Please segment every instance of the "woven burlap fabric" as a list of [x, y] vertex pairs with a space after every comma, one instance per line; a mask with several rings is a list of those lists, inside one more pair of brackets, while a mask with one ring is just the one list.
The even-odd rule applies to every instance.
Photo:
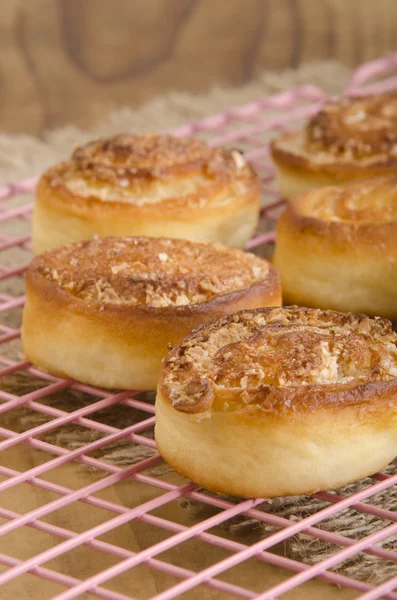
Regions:
[[322, 62], [302, 67], [298, 70], [291, 70], [280, 73], [264, 73], [251, 83], [238, 88], [214, 87], [206, 94], [172, 93], [156, 99], [141, 107], [136, 108], [124, 107], [110, 114], [108, 118], [93, 130], [83, 130], [71, 125], [44, 133], [39, 139], [24, 135], [0, 135], [0, 181], [35, 175], [53, 162], [68, 155], [75, 144], [80, 144], [96, 136], [113, 134], [124, 131], [138, 133], [143, 132], [169, 130], [192, 120], [223, 111], [229, 107], [251, 102], [264, 95], [285, 90], [295, 85], [311, 83], [331, 94], [336, 94], [343, 90], [349, 79], [350, 71], [335, 62]]
[[[122, 131], [139, 132], [168, 130], [194, 119], [222, 111], [229, 107], [252, 101], [261, 96], [290, 88], [296, 84], [313, 83], [331, 95], [342, 92], [350, 76], [349, 71], [337, 63], [327, 62], [304, 66], [298, 70], [272, 74], [264, 73], [251, 83], [238, 89], [215, 87], [206, 94], [196, 95], [177, 93], [156, 99], [141, 108], [122, 108], [113, 113], [93, 130], [85, 131], [72, 126], [48, 132], [38, 139], [23, 135], [0, 135], [0, 179], [2, 183], [15, 179], [36, 175], [53, 162], [67, 156], [73, 146], [100, 135], [107, 135]], [[321, 524], [322, 528], [357, 539], [376, 531], [387, 524], [371, 515], [353, 510], [347, 510]], [[338, 566], [338, 570], [356, 578], [376, 582], [381, 582], [397, 572], [397, 565], [363, 554]], [[308, 564], [318, 562], [336, 551], [338, 547], [302, 534], [285, 543], [284, 552], [293, 559], [303, 560]], [[270, 503], [264, 503], [261, 509], [296, 521], [325, 507], [327, 503], [310, 497], [276, 498]], [[74, 449], [94, 440], [98, 433], [69, 424], [42, 437], [45, 441]], [[107, 460], [119, 465], [130, 464], [152, 454], [152, 450], [122, 440], [99, 454]], [[2, 424], [19, 432], [43, 423], [48, 418], [23, 407], [2, 419]], [[125, 427], [142, 418], [132, 410], [119, 406], [102, 412], [101, 418], [106, 424]], [[269, 535], [275, 530], [261, 522], [239, 517], [226, 525], [232, 533], [248, 531], [251, 537], [254, 531], [258, 537]], [[2, 389], [19, 394], [33, 390], [38, 383], [22, 374], [17, 374], [2, 379]], [[78, 392], [65, 391], [56, 395], [50, 401], [58, 408], [70, 410], [71, 395], [73, 395], [73, 409], [92, 401]], [[371, 500], [375, 504], [393, 511], [397, 509], [397, 490], [389, 489]], [[208, 507], [185, 500], [184, 505], [193, 517], [198, 518], [208, 514]], [[369, 485], [371, 480], [365, 480], [338, 491], [341, 495], [350, 494]], [[8, 346], [8, 351], [13, 358], [22, 358], [18, 341]], [[17, 326], [20, 317], [14, 313], [7, 317], [7, 323]], [[153, 475], [162, 475], [168, 467], [164, 466], [152, 471]], [[384, 547], [396, 546], [396, 537], [385, 541]], [[14, 221], [10, 226], [13, 236], [17, 233]], [[397, 463], [389, 467], [389, 472], [397, 472]], [[7, 292], [15, 291], [9, 286]], [[153, 402], [152, 396], [146, 400]]]

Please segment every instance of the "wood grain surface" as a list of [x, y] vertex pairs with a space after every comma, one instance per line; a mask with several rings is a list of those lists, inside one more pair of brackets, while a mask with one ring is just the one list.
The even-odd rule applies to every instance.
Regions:
[[397, 0], [2, 0], [0, 18], [0, 131], [39, 134], [44, 130], [69, 123], [90, 127], [112, 109], [124, 105], [139, 105], [151, 98], [171, 90], [204, 91], [214, 83], [238, 85], [250, 81], [261, 69], [276, 70], [297, 66], [305, 62], [333, 58], [350, 67], [397, 49]]
[[[104, 587], [137, 600], [147, 600], [181, 581], [175, 577], [142, 564], [121, 574], [104, 583]], [[44, 566], [49, 569], [82, 580], [95, 575], [119, 562], [122, 558], [84, 544], [49, 561]], [[160, 554], [161, 560], [195, 572], [209, 567], [231, 555], [227, 550], [194, 538]], [[108, 543], [133, 553], [139, 552], [166, 539], [170, 534], [164, 530], [145, 523], [139, 519], [134, 519], [99, 537], [100, 541]], [[232, 584], [242, 586], [258, 593], [285, 580], [291, 573], [252, 558], [224, 573], [220, 578]], [[76, 502], [44, 516], [43, 521], [59, 528], [60, 533], [66, 529], [78, 534], [97, 526], [117, 515], [83, 502]], [[17, 529], [5, 536], [6, 553], [24, 561], [64, 541], [62, 535], [56, 536], [32, 525]], [[1, 600], [49, 600], [66, 590], [64, 586], [28, 573], [12, 580], [1, 587]], [[130, 508], [155, 499], [161, 491], [129, 478], [94, 494], [104, 500]], [[2, 493], [2, 507], [19, 515], [38, 508], [58, 498], [54, 493], [24, 483]], [[283, 600], [352, 600], [358, 596], [358, 592], [326, 583], [316, 578], [283, 595]], [[98, 480], [98, 473], [73, 462], [46, 473], [45, 480], [71, 489], [87, 486]], [[3, 452], [3, 465], [21, 472], [39, 465], [54, 457], [46, 453], [19, 445]], [[192, 518], [179, 501], [168, 503], [152, 512], [156, 516], [189, 527], [197, 523], [198, 519]], [[201, 585], [177, 597], [181, 600], [240, 600], [237, 596], [223, 593]], [[219, 526], [211, 528], [211, 533], [222, 538], [227, 537], [247, 546], [259, 540], [256, 533], [231, 534]], [[79, 600], [97, 600], [97, 596], [88, 593], [78, 596]], [[179, 485], [184, 482], [174, 473], [167, 478], [173, 483]], [[281, 546], [271, 550], [279, 553], [283, 551]], [[204, 516], [209, 517], [217, 511], [208, 511]], [[0, 574], [7, 569], [0, 563]], [[0, 418], [3, 425], [4, 414]], [[1, 524], [8, 521], [0, 519]]]

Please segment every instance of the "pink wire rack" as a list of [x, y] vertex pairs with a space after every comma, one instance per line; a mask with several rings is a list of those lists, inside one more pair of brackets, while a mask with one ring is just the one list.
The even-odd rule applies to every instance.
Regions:
[[[3, 418], [24, 407], [42, 420], [32, 428], [0, 426], [1, 442], [0, 491], [4, 493], [23, 484], [47, 493], [46, 501], [23, 513], [5, 507], [10, 504], [0, 502], [0, 534], [5, 542], [0, 545], [0, 585], [6, 594], [7, 585], [28, 574], [41, 582], [41, 595], [32, 596], [28, 587], [22, 597], [67, 600], [80, 597], [110, 600], [169, 600], [173, 598], [254, 598], [258, 600], [272, 600], [290, 592], [288, 598], [303, 597], [292, 593], [314, 577], [335, 585], [335, 597], [343, 587], [355, 593], [349, 597], [371, 600], [382, 598], [397, 599], [397, 565], [394, 576], [377, 586], [334, 571], [345, 560], [363, 553], [397, 564], [397, 550], [378, 545], [397, 533], [397, 514], [370, 503], [371, 497], [397, 484], [397, 474], [375, 473], [371, 485], [357, 493], [344, 497], [332, 492], [314, 494], [316, 498], [326, 502], [327, 507], [298, 521], [256, 509], [263, 499], [251, 499], [235, 502], [200, 491], [193, 483], [162, 476], [152, 470], [163, 465], [151, 434], [155, 420], [153, 404], [141, 399], [138, 392], [125, 391], [113, 393], [53, 376], [32, 367], [27, 361], [9, 358], [8, 343], [19, 340], [20, 328], [10, 325], [9, 315], [18, 320], [25, 297], [9, 291], [11, 282], [22, 281], [30, 255], [29, 234], [25, 235], [0, 235], [0, 250], [5, 258], [0, 267], [0, 277], [5, 291], [0, 293], [0, 310], [4, 315], [4, 324], [0, 325], [0, 341], [3, 351], [0, 357], [0, 378], [24, 374], [26, 392], [21, 395], [0, 388], [0, 413]], [[316, 112], [326, 96], [323, 91], [311, 85], [304, 85], [185, 125], [173, 132], [178, 136], [193, 135], [204, 136], [212, 146], [227, 144], [244, 149], [246, 157], [258, 171], [262, 179], [265, 204], [262, 213], [266, 227], [249, 242], [246, 249], [254, 249], [274, 242], [273, 222], [282, 203], [273, 184], [273, 172], [268, 156], [268, 142], [274, 132], [296, 127], [301, 120]], [[396, 53], [365, 65], [355, 72], [346, 90], [347, 94], [358, 95], [396, 89], [397, 78], [389, 73], [397, 67]], [[0, 223], [29, 223], [33, 205], [25, 196], [32, 193], [36, 182], [36, 178], [9, 183], [0, 189]], [[358, 541], [340, 533], [332, 533], [321, 528], [322, 522], [348, 508], [367, 513], [384, 521], [384, 527]], [[325, 560], [313, 564], [294, 560], [274, 551], [275, 546], [300, 533], [333, 544], [337, 550]], [[218, 547], [220, 559], [197, 572], [168, 557], [167, 552], [191, 540], [198, 542], [202, 556], [209, 547]], [[101, 510], [106, 517], [94, 526], [79, 532], [54, 524], [51, 518], [57, 510], [70, 509], [77, 512], [82, 503]], [[238, 515], [276, 527], [276, 532], [254, 542], [222, 533], [220, 526]], [[52, 543], [30, 556], [8, 554], [8, 535], [28, 528], [47, 534]], [[162, 509], [183, 498], [189, 498], [211, 508], [215, 514], [192, 517], [188, 525], [162, 516]], [[108, 535], [127, 524], [133, 528], [135, 523], [145, 523], [155, 535], [138, 551], [112, 541]], [[276, 583], [255, 590], [245, 586], [244, 569], [250, 559], [256, 561], [258, 573], [265, 562], [284, 573]], [[118, 441], [151, 450], [151, 455], [125, 467], [105, 458], [100, 454]], [[75, 549], [95, 551], [109, 556], [109, 567], [95, 571], [83, 579], [74, 575]], [[153, 596], [126, 578], [121, 585], [118, 577], [143, 565], [149, 570], [164, 573], [165, 583]], [[105, 492], [122, 482], [145, 486], [154, 493], [147, 500], [131, 507], [129, 502], [109, 500]], [[53, 439], [41, 439], [71, 424], [93, 434], [93, 440], [73, 449]], [[97, 417], [99, 413], [116, 405], [140, 417], [121, 429]], [[25, 454], [39, 451], [41, 458], [36, 465], [21, 472], [7, 462], [9, 450], [19, 448]], [[55, 483], [53, 474], [64, 465], [75, 465], [76, 476], [74, 488]], [[60, 393], [83, 393], [89, 401], [75, 409], [72, 395], [68, 409], [51, 401]], [[98, 475], [80, 488], [78, 473], [82, 466], [89, 467]], [[68, 553], [70, 569], [58, 570], [51, 566]], [[19, 260], [7, 260], [9, 251], [17, 252]], [[238, 577], [227, 577], [238, 564], [240, 568]], [[50, 591], [49, 583], [57, 585], [55, 595]]]

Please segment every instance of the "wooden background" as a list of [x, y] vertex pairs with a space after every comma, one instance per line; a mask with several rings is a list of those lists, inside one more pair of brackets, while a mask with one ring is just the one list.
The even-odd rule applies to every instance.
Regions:
[[258, 71], [285, 69], [312, 60], [335, 58], [349, 67], [397, 49], [397, 0], [0, 0], [0, 131], [40, 134], [43, 130], [68, 123], [89, 127], [115, 107], [125, 105], [138, 105], [153, 97], [171, 90], [204, 91], [214, 83], [243, 84], [253, 78]]

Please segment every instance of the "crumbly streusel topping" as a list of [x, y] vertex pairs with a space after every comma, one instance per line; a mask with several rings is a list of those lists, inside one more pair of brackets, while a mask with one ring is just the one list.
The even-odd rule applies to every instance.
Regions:
[[[48, 170], [45, 175], [53, 188], [63, 184], [71, 192], [83, 197], [94, 197], [104, 201], [119, 201], [141, 205], [159, 202], [166, 199], [196, 194], [205, 190], [215, 192], [214, 201], [224, 201], [230, 192], [229, 186], [239, 186], [239, 180], [253, 174], [241, 153], [220, 148], [212, 148], [203, 141], [191, 138], [178, 138], [171, 135], [140, 135], [120, 134], [112, 137], [98, 139], [76, 149], [69, 160], [63, 162]], [[205, 196], [203, 192], [202, 202]]]
[[388, 381], [397, 377], [397, 335], [392, 331], [391, 324], [383, 319], [374, 319], [361, 315], [355, 315], [295, 307], [243, 311], [209, 324], [186, 337], [165, 360], [162, 383], [175, 408], [185, 412], [199, 412], [210, 404], [214, 390], [240, 390], [248, 403], [253, 393], [268, 388], [295, 388], [309, 385], [342, 387], [353, 382]]
[[392, 158], [397, 160], [397, 93], [387, 93], [359, 98], [344, 98], [335, 102], [329, 102], [315, 115], [308, 122], [304, 131], [298, 134], [288, 134], [274, 142], [274, 147], [286, 152], [309, 159], [315, 164], [330, 164], [337, 162], [367, 166], [389, 162]]
[[327, 221], [344, 221], [356, 223], [385, 223], [397, 220], [397, 176], [393, 175], [389, 177], [382, 177], [350, 183], [340, 186], [327, 187], [314, 190], [308, 193], [301, 201], [296, 202], [304, 215], [314, 216]]
[[310, 119], [306, 129], [306, 141], [309, 148], [313, 151], [325, 149], [336, 156], [341, 156], [353, 157], [357, 159], [364, 158], [373, 154], [378, 154], [394, 152], [397, 154], [397, 93], [386, 93], [373, 96], [358, 98], [345, 98], [337, 102], [331, 102], [325, 105], [315, 116]]
[[269, 263], [251, 254], [217, 245], [159, 238], [132, 237], [128, 238], [103, 238], [91, 240], [56, 249], [34, 259], [30, 268], [36, 270], [44, 277], [71, 294], [87, 302], [96, 301], [103, 305], [110, 304], [156, 307], [181, 306], [209, 302], [213, 297], [245, 289], [267, 278], [269, 270]]

